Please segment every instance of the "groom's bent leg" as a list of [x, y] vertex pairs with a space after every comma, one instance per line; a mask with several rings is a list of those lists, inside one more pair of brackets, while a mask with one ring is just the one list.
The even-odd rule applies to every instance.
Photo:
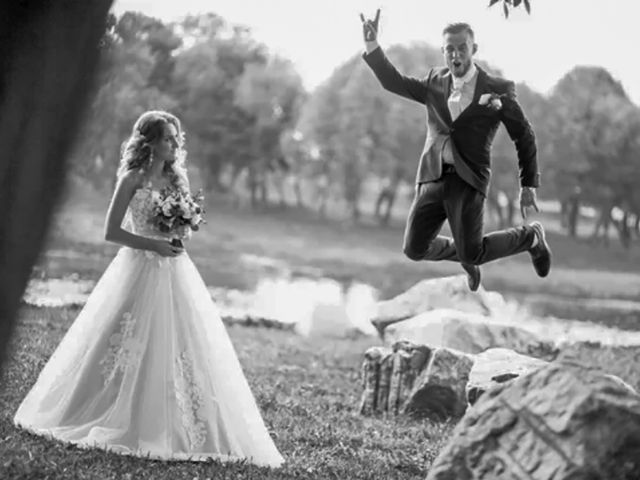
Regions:
[[490, 233], [486, 235], [483, 234], [485, 196], [456, 175], [449, 175], [445, 186], [446, 196], [445, 207], [457, 249], [457, 254], [461, 263], [480, 265], [498, 259], [526, 251], [530, 248], [534, 235], [532, 229], [527, 226], [516, 227]]
[[404, 236], [403, 249], [404, 253], [409, 259], [417, 261], [422, 260], [448, 260], [455, 256], [455, 250], [452, 239], [438, 235], [446, 219], [446, 214], [443, 203], [443, 181], [418, 184], [416, 193], [408, 215]]

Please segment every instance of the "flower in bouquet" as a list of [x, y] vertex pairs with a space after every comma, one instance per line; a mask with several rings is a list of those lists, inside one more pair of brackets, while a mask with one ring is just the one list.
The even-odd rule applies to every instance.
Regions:
[[187, 236], [190, 230], [197, 231], [202, 223], [204, 223], [203, 193], [200, 191], [193, 195], [186, 191], [170, 189], [165, 189], [152, 196], [153, 208], [152, 222], [160, 232], [169, 234], [173, 233], [180, 237]]

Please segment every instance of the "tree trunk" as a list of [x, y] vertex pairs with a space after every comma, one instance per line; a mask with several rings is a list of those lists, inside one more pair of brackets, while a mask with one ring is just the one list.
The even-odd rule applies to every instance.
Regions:
[[301, 180], [297, 174], [293, 177], [293, 188], [296, 201], [297, 208], [305, 208], [305, 206], [303, 198]]
[[568, 205], [567, 216], [567, 227], [569, 236], [573, 238], [577, 238], [577, 229], [580, 210], [580, 204], [578, 199], [572, 199]]
[[397, 192], [397, 190], [393, 190], [390, 194], [387, 201], [386, 208], [384, 215], [382, 219], [382, 225], [387, 226], [389, 225], [391, 217], [392, 210], [395, 203], [396, 196]]
[[593, 243], [599, 243], [600, 238], [600, 231], [602, 228], [602, 238], [604, 243], [608, 248], [609, 242], [609, 229], [611, 221], [611, 214], [612, 206], [604, 206], [606, 207], [601, 207], [599, 216], [590, 239]]
[[250, 195], [250, 203], [252, 208], [255, 208], [257, 205], [257, 181], [255, 169], [255, 165], [251, 164], [248, 168], [247, 182]]
[[267, 205], [268, 201], [268, 189], [267, 189], [265, 172], [263, 170], [263, 166], [257, 161], [255, 161], [248, 166], [248, 186], [250, 194], [252, 208], [256, 208]]
[[620, 240], [624, 248], [628, 249], [630, 245], [631, 233], [628, 222], [629, 220], [629, 212], [625, 210], [622, 218], [620, 221], [616, 221], [615, 224], [618, 231]]
[[267, 183], [266, 172], [261, 169], [260, 174], [258, 180], [258, 187], [260, 194], [260, 202], [262, 206], [266, 206], [268, 202], [268, 188]]
[[204, 185], [207, 190], [223, 191], [227, 188], [222, 185], [220, 180], [221, 168], [221, 164], [219, 160], [212, 156], [205, 169], [203, 173], [205, 181], [205, 185]]
[[93, 86], [99, 57], [98, 45], [104, 33], [111, 0], [96, 0], [91, 2], [67, 1], [43, 2], [25, 0], [18, 2], [1, 2], [0, 8], [0, 150], [4, 153], [0, 162], [0, 203], [3, 207], [4, 221], [0, 223], [0, 356], [1, 363], [16, 320], [18, 308], [32, 268], [42, 247], [49, 224], [64, 183], [68, 155], [75, 139]]
[[349, 208], [351, 212], [351, 217], [354, 222], [358, 222], [359, 221], [361, 217], [361, 213], [358, 199], [351, 199], [349, 202]]

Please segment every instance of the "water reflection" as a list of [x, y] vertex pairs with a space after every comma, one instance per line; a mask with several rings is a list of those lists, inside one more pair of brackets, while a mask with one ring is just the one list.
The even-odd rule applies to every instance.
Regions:
[[370, 286], [362, 283], [340, 282], [331, 279], [289, 278], [267, 278], [260, 281], [252, 295], [254, 309], [268, 318], [274, 318], [287, 323], [295, 323], [297, 332], [304, 336], [317, 335], [330, 335], [343, 336], [355, 330], [368, 334], [375, 335], [377, 331], [369, 321], [372, 311], [378, 299], [378, 292]]
[[[326, 278], [315, 279], [311, 278], [272, 277], [260, 279], [254, 291], [244, 291], [219, 288], [209, 288], [210, 294], [217, 304], [223, 317], [265, 319], [295, 325], [295, 329], [300, 335], [345, 336], [354, 331], [375, 335], [377, 331], [369, 321], [372, 310], [378, 299], [378, 292], [371, 286], [356, 282], [341, 282]], [[79, 280], [77, 275], [59, 279], [31, 279], [22, 300], [27, 304], [39, 307], [81, 306], [85, 303], [96, 282], [85, 280]]]
[[[579, 342], [599, 342], [604, 345], [617, 346], [633, 346], [640, 345], [640, 331], [625, 330], [588, 321], [582, 320], [562, 318], [552, 315], [539, 315], [534, 312], [538, 309], [532, 309], [529, 302], [521, 303], [511, 300], [503, 300], [492, 305], [492, 314], [486, 321], [522, 328], [535, 334], [538, 338], [552, 341], [558, 346]], [[551, 298], [547, 307], [550, 311], [553, 305]], [[631, 316], [633, 313], [626, 312]]]
[[[354, 330], [375, 336], [377, 332], [369, 320], [379, 298], [377, 290], [363, 282], [339, 281], [327, 278], [293, 277], [289, 275], [261, 278], [253, 291], [244, 291], [221, 288], [210, 288], [210, 292], [223, 317], [234, 319], [246, 318], [261, 319], [295, 325], [296, 332], [305, 336], [349, 336]], [[560, 344], [581, 341], [596, 341], [611, 345], [640, 345], [640, 331], [626, 331], [580, 320], [569, 320], [550, 315], [535, 315], [523, 302], [507, 301], [498, 292], [488, 292], [491, 296], [491, 317], [485, 318], [488, 322], [511, 323]], [[60, 279], [32, 279], [22, 299], [27, 304], [40, 307], [58, 307], [84, 304], [96, 282], [79, 279], [77, 274]], [[637, 315], [638, 311], [629, 312], [620, 310], [620, 314]]]

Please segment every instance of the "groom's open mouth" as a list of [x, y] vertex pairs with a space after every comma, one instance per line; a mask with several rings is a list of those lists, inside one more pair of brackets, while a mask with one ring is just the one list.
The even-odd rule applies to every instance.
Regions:
[[458, 69], [459, 68], [462, 66], [462, 62], [458, 61], [454, 61], [453, 64], [454, 68]]

